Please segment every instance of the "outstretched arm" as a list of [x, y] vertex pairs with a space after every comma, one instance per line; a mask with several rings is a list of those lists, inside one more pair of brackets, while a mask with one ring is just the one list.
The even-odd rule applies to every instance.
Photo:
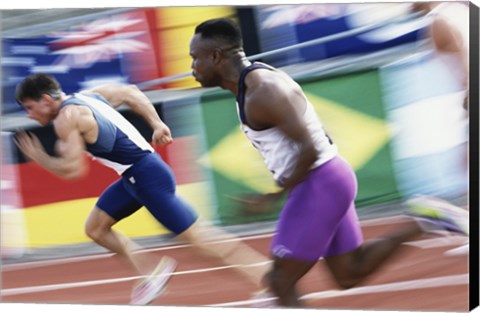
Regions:
[[115, 108], [123, 104], [128, 105], [132, 110], [134, 112], [142, 117], [150, 126], [153, 130], [153, 134], [152, 139], [153, 143], [159, 144], [163, 145], [172, 142], [172, 138], [170, 130], [166, 124], [161, 119], [150, 100], [148, 98], [136, 85], [127, 85], [113, 84], [98, 87], [84, 92], [96, 93], [102, 95]]

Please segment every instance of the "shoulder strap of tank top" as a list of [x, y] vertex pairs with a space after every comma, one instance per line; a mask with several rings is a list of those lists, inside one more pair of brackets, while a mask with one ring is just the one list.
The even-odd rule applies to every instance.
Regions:
[[238, 109], [239, 115], [242, 122], [244, 124], [248, 125], [245, 115], [244, 110], [244, 101], [246, 88], [245, 83], [245, 78], [247, 74], [254, 70], [262, 68], [263, 69], [269, 69], [273, 70], [273, 68], [265, 64], [261, 63], [252, 63], [252, 64], [244, 69], [241, 74], [239, 79], [238, 88], [238, 95], [236, 101], [237, 99]]
[[72, 96], [67, 99], [62, 102], [59, 109], [61, 110], [62, 109], [67, 105], [72, 104], [78, 104], [78, 100], [76, 100], [74, 93]]
[[80, 95], [95, 99], [100, 101], [110, 106], [111, 106], [109, 102], [101, 95], [99, 94], [88, 93], [84, 93], [78, 94], [80, 93], [77, 93], [73, 94], [67, 99], [61, 103], [60, 109], [61, 109], [67, 105], [71, 104], [75, 104], [77, 105], [86, 103], [83, 100], [79, 99], [78, 95]]

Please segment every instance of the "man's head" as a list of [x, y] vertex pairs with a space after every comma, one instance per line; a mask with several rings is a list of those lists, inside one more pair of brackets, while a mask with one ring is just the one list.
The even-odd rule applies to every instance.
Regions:
[[190, 44], [190, 54], [192, 58], [192, 62], [193, 76], [205, 87], [210, 87], [219, 86], [221, 69], [222, 62], [240, 51], [243, 51], [243, 42], [241, 32], [237, 24], [233, 20], [223, 18], [207, 20], [196, 27], [195, 32]]
[[425, 14], [426, 14], [432, 10], [437, 4], [432, 2], [415, 2], [411, 4], [411, 10], [414, 12], [421, 12]]
[[27, 111], [28, 117], [33, 119], [44, 125], [48, 124], [52, 120], [53, 120], [57, 113], [57, 103], [61, 98], [63, 93], [59, 84], [54, 78], [46, 74], [34, 74], [25, 78], [21, 83], [17, 85], [16, 92], [16, 101]]
[[241, 32], [239, 27], [233, 20], [225, 18], [214, 19], [208, 20], [198, 25], [195, 30], [195, 34], [200, 34], [202, 39], [209, 39], [213, 41], [216, 41], [224, 46], [229, 46], [235, 48], [242, 48], [243, 44]]

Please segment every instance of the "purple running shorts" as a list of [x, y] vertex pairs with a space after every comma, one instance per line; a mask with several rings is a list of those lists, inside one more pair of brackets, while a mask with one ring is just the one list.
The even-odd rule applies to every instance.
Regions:
[[355, 249], [363, 243], [363, 237], [358, 218], [356, 212], [354, 202], [357, 190], [357, 183], [355, 173], [349, 164], [342, 158], [338, 156], [311, 171], [305, 179], [291, 190], [279, 218], [276, 233], [272, 241], [271, 250], [272, 255], [283, 258], [289, 258], [303, 261], [314, 262], [323, 257], [335, 256]]

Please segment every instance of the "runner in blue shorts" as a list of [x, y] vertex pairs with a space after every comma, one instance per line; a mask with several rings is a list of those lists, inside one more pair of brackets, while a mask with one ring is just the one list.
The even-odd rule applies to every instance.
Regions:
[[336, 146], [326, 133], [312, 106], [297, 83], [284, 73], [264, 63], [251, 63], [245, 56], [240, 28], [230, 19], [212, 19], [204, 22], [197, 26], [190, 44], [190, 52], [194, 77], [204, 87], [219, 87], [229, 90], [236, 96], [238, 113], [242, 129], [247, 137], [263, 157], [266, 164], [279, 186], [283, 187], [282, 193], [261, 195], [256, 199], [245, 199], [245, 203], [258, 205], [287, 191], [288, 195], [277, 225], [277, 230], [271, 246], [271, 254], [274, 262], [271, 270], [265, 277], [270, 290], [278, 299], [278, 304], [282, 306], [301, 306], [297, 295], [296, 284], [322, 257], [338, 286], [348, 288], [355, 286], [376, 269], [404, 242], [422, 233], [424, 229], [414, 219], [408, 219], [402, 229], [397, 233], [364, 242], [354, 204], [357, 188], [355, 173], [350, 166], [338, 153]]
[[67, 96], [53, 77], [45, 74], [34, 74], [24, 79], [17, 87], [16, 98], [29, 116], [44, 126], [52, 122], [55, 132], [59, 139], [56, 143], [57, 156], [49, 156], [36, 136], [23, 132], [16, 135], [16, 142], [21, 151], [29, 158], [55, 174], [66, 179], [74, 179], [82, 176], [86, 170], [84, 151], [105, 165], [115, 170], [121, 177], [102, 193], [86, 222], [86, 234], [98, 244], [117, 254], [140, 275], [148, 277], [133, 289], [131, 303], [141, 305], [151, 303], [164, 289], [166, 283], [176, 264], [172, 258], [164, 257], [156, 267], [144, 254], [134, 253], [139, 248], [132, 240], [112, 229], [113, 225], [145, 206], [158, 222], [205, 254], [222, 259], [227, 265], [235, 265], [253, 283], [259, 288], [263, 287], [260, 279], [268, 269], [262, 266], [250, 267], [250, 263], [264, 263], [269, 260], [238, 240], [231, 240], [233, 236], [221, 230], [201, 223], [195, 210], [175, 194], [176, 184], [172, 171], [131, 123], [126, 120], [115, 108], [122, 104], [128, 105], [132, 110], [146, 120], [153, 130], [152, 143], [157, 144], [168, 144], [173, 140], [169, 128], [160, 118], [151, 102], [135, 85], [109, 85]]

